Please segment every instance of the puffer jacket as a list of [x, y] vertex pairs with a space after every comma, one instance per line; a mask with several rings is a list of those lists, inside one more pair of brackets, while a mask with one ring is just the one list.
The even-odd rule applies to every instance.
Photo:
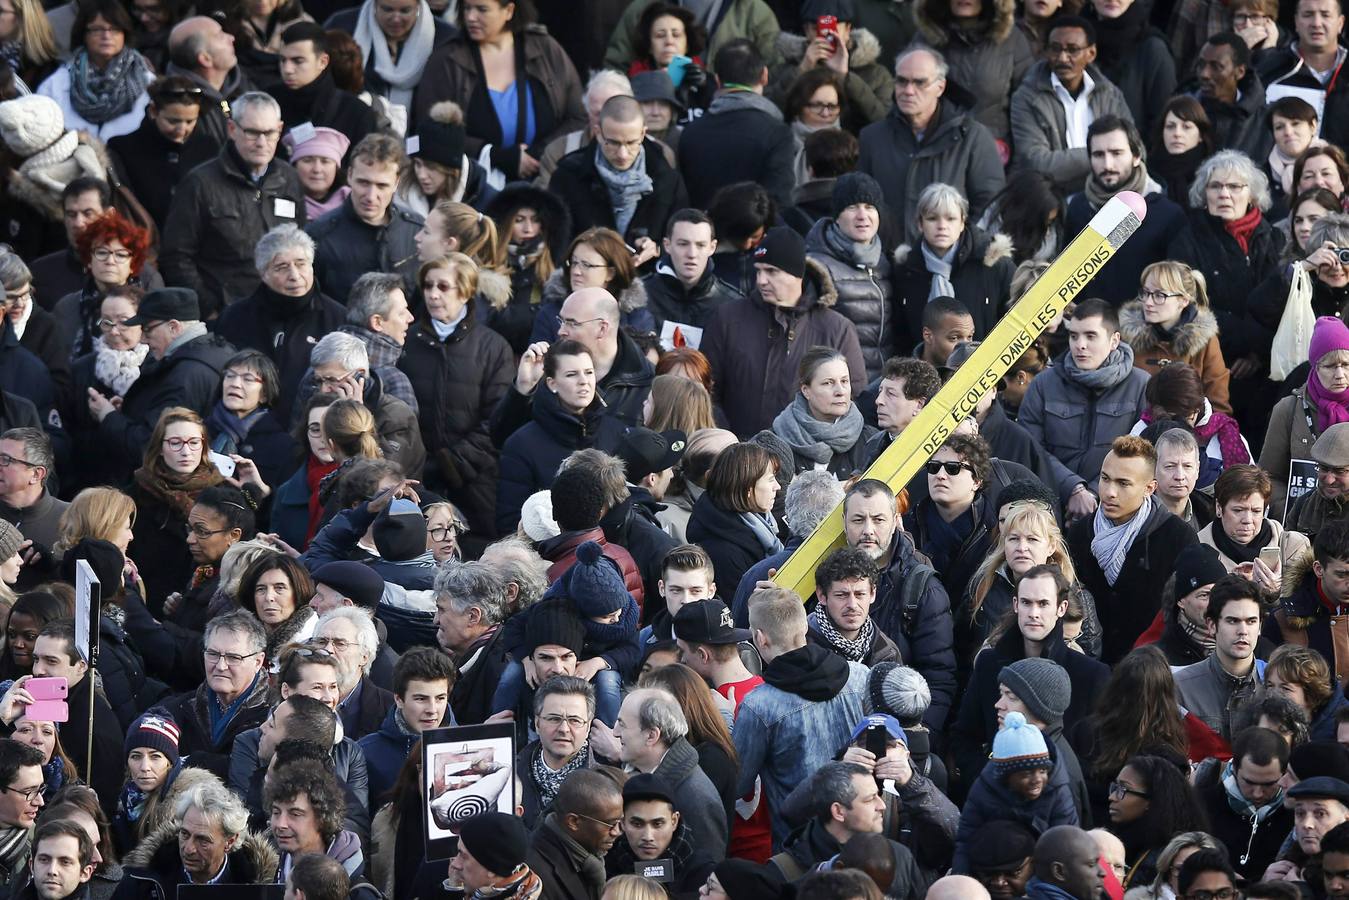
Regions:
[[[956, 296], [970, 311], [974, 319], [976, 340], [984, 340], [1009, 306], [1011, 277], [1015, 269], [1011, 239], [1000, 233], [990, 235], [968, 223], [959, 243], [950, 278]], [[894, 305], [898, 324], [897, 347], [910, 347], [922, 340], [922, 317], [931, 292], [932, 275], [926, 267], [920, 246], [905, 244], [896, 249], [894, 256]]]
[[340, 206], [308, 225], [306, 230], [316, 245], [313, 267], [316, 283], [329, 295], [345, 305], [352, 287], [360, 276], [369, 272], [397, 273], [403, 277], [407, 294], [411, 296], [416, 288], [416, 273], [420, 264], [414, 238], [423, 225], [423, 218], [392, 203], [388, 210], [388, 222], [380, 226], [372, 226], [360, 219], [355, 212], [352, 200], [349, 196]]
[[914, 5], [914, 15], [918, 30], [917, 42], [924, 43], [942, 52], [950, 68], [948, 83], [953, 82], [972, 92], [976, 98], [972, 111], [974, 118], [988, 128], [996, 139], [1006, 142], [1013, 139], [1009, 119], [1009, 98], [1034, 61], [1030, 46], [1023, 33], [1015, 28], [1015, 0], [991, 0], [985, 5], [978, 25], [969, 29], [956, 29], [950, 22], [949, 3], [945, 0], [917, 0]]
[[880, 185], [891, 212], [902, 219], [907, 241], [917, 240], [917, 198], [925, 186], [938, 182], [954, 186], [967, 198], [970, 208], [969, 221], [978, 221], [1005, 183], [1003, 168], [992, 133], [974, 117], [966, 105], [948, 82], [947, 92], [940, 101], [934, 118], [919, 141], [908, 122], [897, 108], [891, 108], [886, 117], [862, 129], [859, 136], [860, 148], [857, 170], [871, 175]]
[[838, 294], [835, 310], [850, 320], [856, 327], [865, 363], [868, 383], [878, 378], [885, 360], [894, 354], [895, 325], [891, 278], [891, 262], [882, 251], [875, 267], [855, 261], [851, 256], [842, 255], [838, 242], [827, 237], [826, 232], [833, 223], [833, 219], [821, 219], [815, 223], [805, 240], [807, 255], [827, 269]]
[[765, 302], [756, 289], [746, 299], [729, 302], [715, 310], [705, 329], [701, 350], [710, 363], [714, 381], [713, 401], [724, 410], [732, 430], [743, 439], [770, 427], [773, 419], [799, 391], [797, 374], [801, 358], [812, 347], [822, 345], [837, 349], [847, 357], [855, 398], [866, 385], [866, 369], [855, 325], [835, 309], [839, 296], [826, 266], [807, 256], [804, 291], [796, 307], [788, 310]]
[[[1011, 97], [1011, 126], [1015, 147], [1013, 162], [1014, 168], [1039, 172], [1050, 177], [1065, 192], [1079, 189], [1091, 171], [1086, 147], [1070, 148], [1067, 144], [1067, 114], [1052, 85], [1052, 71], [1047, 62], [1041, 61], [1031, 68]], [[1095, 65], [1087, 65], [1086, 73], [1095, 85], [1087, 100], [1094, 120], [1112, 114], [1132, 122], [1132, 115], [1123, 95]]]
[[[777, 38], [780, 30], [778, 20], [772, 8], [762, 0], [729, 0], [724, 4], [720, 20], [711, 31], [703, 58], [711, 61], [722, 46], [733, 40], [744, 38], [751, 41], [767, 65], [771, 67], [779, 61]], [[637, 27], [644, 10], [658, 0], [636, 0], [628, 5], [611, 36], [604, 57], [604, 66], [623, 72], [627, 71], [630, 63], [634, 61]]]
[[[878, 39], [864, 28], [855, 27], [850, 34], [847, 73], [843, 80], [844, 93], [849, 112], [846, 123], [851, 131], [883, 118], [893, 102], [893, 75], [886, 63], [880, 62], [881, 49]], [[793, 86], [802, 73], [800, 66], [809, 43], [803, 35], [779, 32], [777, 43], [783, 62], [771, 69], [769, 81], [764, 94], [785, 109], [787, 98]]]
[[1311, 460], [1311, 447], [1320, 435], [1319, 419], [1314, 402], [1307, 397], [1306, 384], [1294, 390], [1290, 396], [1282, 398], [1274, 407], [1258, 462], [1259, 467], [1270, 474], [1273, 489], [1270, 499], [1271, 515], [1284, 520], [1286, 502], [1291, 459]]
[[275, 158], [257, 185], [245, 173], [244, 165], [232, 143], [226, 143], [217, 158], [196, 168], [183, 179], [174, 196], [163, 233], [160, 268], [167, 285], [191, 288], [197, 292], [203, 319], [213, 318], [225, 305], [252, 293], [260, 281], [253, 259], [254, 248], [265, 233], [282, 224], [305, 225], [304, 191], [295, 170], [286, 162]]
[[419, 422], [429, 456], [428, 479], [463, 510], [474, 533], [489, 535], [495, 530], [494, 511], [498, 457], [489, 439], [487, 420], [511, 385], [514, 358], [505, 339], [476, 320], [473, 307], [476, 301], [470, 299], [465, 317], [443, 342], [425, 316], [419, 317], [408, 333], [399, 367], [408, 376], [419, 399]]
[[1158, 327], [1146, 322], [1141, 301], [1136, 300], [1125, 304], [1119, 311], [1121, 338], [1134, 349], [1134, 366], [1155, 376], [1164, 366], [1172, 362], [1187, 363], [1198, 372], [1205, 386], [1205, 395], [1216, 412], [1231, 414], [1228, 390], [1230, 376], [1219, 345], [1217, 321], [1211, 310], [1190, 304], [1182, 314], [1181, 321], [1164, 337]]
[[641, 280], [647, 294], [647, 306], [654, 320], [654, 330], [659, 334], [666, 320], [700, 329], [705, 327], [714, 309], [731, 300], [742, 299], [744, 295], [736, 288], [718, 277], [710, 259], [698, 283], [687, 289], [676, 275], [668, 255], [662, 255], [656, 264], [654, 272]]
[[962, 807], [952, 871], [958, 874], [969, 874], [970, 841], [979, 828], [990, 821], [1011, 819], [1029, 826], [1034, 833], [1041, 834], [1049, 828], [1060, 825], [1079, 825], [1079, 819], [1066, 769], [1054, 743], [1046, 741], [1051, 763], [1048, 782], [1037, 800], [1028, 801], [1008, 788], [1004, 777], [998, 773], [998, 765], [990, 760], [984, 764]]

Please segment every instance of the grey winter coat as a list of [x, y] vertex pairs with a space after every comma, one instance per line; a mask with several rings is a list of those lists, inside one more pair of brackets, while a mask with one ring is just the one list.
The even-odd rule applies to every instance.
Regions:
[[[1053, 90], [1050, 65], [1042, 61], [1033, 66], [1011, 98], [1011, 125], [1014, 141], [1013, 168], [1038, 171], [1052, 178], [1058, 186], [1068, 192], [1080, 190], [1091, 170], [1086, 147], [1068, 148], [1067, 143], [1067, 125], [1065, 108]], [[1086, 72], [1094, 82], [1094, 88], [1087, 101], [1094, 120], [1112, 114], [1132, 122], [1132, 114], [1122, 92], [1094, 65], [1088, 65]]]
[[[849, 112], [848, 122], [855, 124], [874, 122], [882, 118], [893, 102], [893, 76], [888, 64], [881, 60], [880, 44], [876, 37], [864, 28], [855, 28], [850, 36], [848, 71], [842, 84]], [[782, 64], [772, 69], [764, 95], [785, 109], [787, 97], [801, 73], [800, 66], [809, 43], [803, 35], [780, 32], [776, 42], [784, 60]]]
[[1269, 420], [1264, 444], [1257, 464], [1272, 477], [1273, 490], [1270, 500], [1271, 515], [1282, 520], [1286, 506], [1289, 471], [1292, 459], [1311, 460], [1311, 446], [1319, 436], [1319, 420], [1315, 404], [1307, 398], [1305, 384], [1293, 391], [1291, 395], [1278, 401]]
[[1254, 666], [1245, 678], [1236, 678], [1225, 671], [1217, 660], [1216, 653], [1203, 660], [1173, 672], [1178, 698], [1184, 708], [1225, 739], [1231, 740], [1230, 718], [1232, 710], [1248, 699], [1261, 696], [1264, 688]]
[[670, 787], [676, 799], [675, 806], [683, 822], [689, 825], [697, 847], [717, 861], [724, 859], [729, 836], [729, 827], [723, 802], [710, 780], [700, 767], [698, 753], [686, 739], [682, 737], [673, 743], [652, 774]]
[[867, 383], [879, 377], [883, 362], [895, 353], [895, 326], [891, 280], [891, 262], [882, 251], [875, 266], [866, 265], [838, 255], [838, 248], [826, 241], [825, 232], [834, 220], [821, 218], [812, 228], [805, 240], [807, 256], [824, 266], [832, 279], [838, 295], [835, 310], [851, 321], [856, 328], [865, 363]]
[[971, 221], [978, 221], [994, 197], [1005, 185], [1004, 171], [992, 133], [975, 119], [968, 109], [947, 96], [943, 98], [921, 141], [917, 138], [908, 122], [895, 107], [885, 118], [865, 127], [860, 134], [860, 153], [857, 169], [878, 180], [892, 214], [902, 217], [908, 241], [917, 240], [917, 198], [925, 186], [938, 182], [955, 186], [969, 200]]

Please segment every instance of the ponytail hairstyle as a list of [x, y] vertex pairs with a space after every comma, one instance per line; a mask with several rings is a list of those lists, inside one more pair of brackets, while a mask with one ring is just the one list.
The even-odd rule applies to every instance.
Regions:
[[364, 404], [355, 400], [339, 400], [329, 406], [323, 418], [323, 431], [334, 454], [342, 460], [354, 458], [379, 459], [383, 454], [378, 442], [375, 418]]
[[473, 259], [482, 269], [501, 270], [504, 261], [505, 245], [500, 241], [495, 221], [467, 204], [456, 202], [441, 202], [436, 205], [433, 211], [440, 214], [444, 223], [444, 238], [454, 238], [457, 242], [457, 250]]

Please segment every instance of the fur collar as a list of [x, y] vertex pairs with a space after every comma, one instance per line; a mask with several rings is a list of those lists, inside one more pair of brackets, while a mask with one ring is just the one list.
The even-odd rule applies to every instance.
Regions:
[[504, 309], [509, 304], [512, 294], [511, 282], [509, 277], [498, 272], [480, 267], [478, 275], [478, 292], [488, 303], [491, 309], [496, 310]]
[[1312, 573], [1312, 564], [1314, 560], [1314, 552], [1309, 545], [1286, 562], [1281, 579], [1280, 597], [1285, 599], [1292, 596], [1298, 588], [1305, 576]]
[[[881, 54], [881, 44], [873, 33], [864, 28], [856, 27], [851, 32], [849, 51], [849, 67], [861, 67], [877, 63]], [[778, 34], [777, 47], [785, 62], [795, 66], [799, 64], [804, 57], [808, 41], [804, 36], [783, 31]]]
[[[633, 311], [647, 306], [647, 292], [643, 280], [637, 279], [617, 297], [621, 313], [627, 314]], [[542, 294], [544, 302], [563, 302], [570, 293], [563, 279], [563, 270], [559, 268], [553, 272], [545, 283]]]
[[[1009, 236], [999, 232], [987, 237], [980, 232], [971, 232], [968, 227], [957, 255], [958, 264], [966, 261], [983, 245], [982, 264], [986, 267], [991, 267], [1001, 260], [1013, 258], [1013, 242]], [[897, 247], [892, 256], [893, 262], [899, 266], [904, 266], [917, 249], [914, 245], [906, 243]], [[916, 259], [921, 265], [921, 253]]]
[[808, 256], [805, 261], [806, 267], [805, 276], [806, 280], [813, 280], [816, 284], [818, 295], [816, 305], [823, 308], [833, 308], [837, 302], [839, 295], [832, 278], [826, 266], [822, 263], [813, 258]]
[[[1166, 346], [1171, 354], [1179, 360], [1190, 360], [1199, 356], [1218, 333], [1216, 318], [1209, 309], [1199, 307], [1193, 320], [1177, 326]], [[1141, 301], [1135, 300], [1123, 305], [1120, 310], [1120, 330], [1124, 341], [1132, 346], [1137, 353], [1150, 352], [1164, 347], [1155, 329], [1145, 321]]]
[[[170, 820], [149, 835], [122, 859], [123, 868], [138, 868], [158, 874], [172, 875], [176, 880], [181, 866], [177, 845], [177, 821]], [[279, 855], [262, 835], [249, 831], [244, 834], [242, 843], [230, 853], [232, 866], [236, 862], [252, 867], [253, 883], [264, 884], [272, 882], [279, 865]], [[174, 868], [169, 872], [161, 872], [162, 865], [156, 863], [172, 862]], [[235, 877], [240, 877], [240, 873], [236, 870]]]
[[[937, 49], [945, 48], [950, 42], [951, 31], [950, 27], [949, 0], [914, 0], [914, 16], [922, 40]], [[1001, 43], [1010, 35], [1015, 25], [1015, 0], [988, 0], [992, 5], [992, 14], [989, 27], [988, 38], [995, 44]]]
[[61, 189], [76, 177], [91, 176], [105, 181], [112, 170], [110, 158], [102, 142], [84, 132], [76, 132], [79, 144], [70, 158], [59, 165], [41, 170], [41, 180], [16, 168], [11, 172], [7, 188], [9, 196], [35, 209], [52, 222], [62, 222]]
[[151, 836], [167, 823], [171, 822], [178, 799], [191, 789], [207, 782], [217, 780], [215, 776], [207, 770], [184, 765], [167, 793], [161, 798], [153, 802], [147, 801], [142, 821], [136, 833]]

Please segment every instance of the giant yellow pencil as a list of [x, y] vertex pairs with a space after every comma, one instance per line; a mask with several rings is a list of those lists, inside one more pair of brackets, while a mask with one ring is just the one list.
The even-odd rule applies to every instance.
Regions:
[[[1001, 319], [984, 341], [923, 410], [864, 474], [866, 478], [881, 479], [897, 491], [906, 485], [987, 392], [992, 390], [1010, 367], [1137, 230], [1146, 214], [1146, 202], [1136, 192], [1124, 191], [1110, 199], [1032, 287]], [[778, 571], [774, 581], [807, 599], [814, 591], [814, 571], [827, 555], [843, 544], [841, 506], [826, 518]]]

